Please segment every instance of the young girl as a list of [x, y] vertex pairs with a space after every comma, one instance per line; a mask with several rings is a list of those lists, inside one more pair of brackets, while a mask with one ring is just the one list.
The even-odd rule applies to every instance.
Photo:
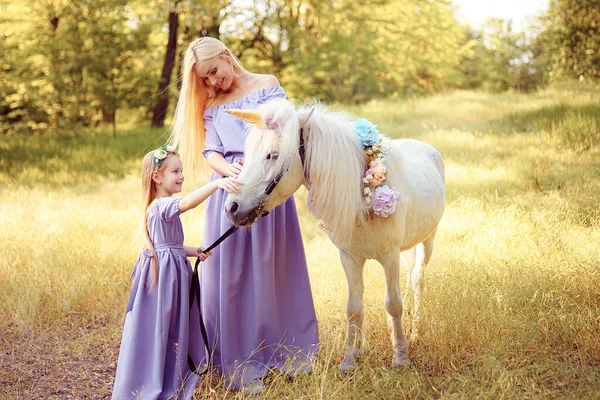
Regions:
[[230, 193], [239, 192], [239, 181], [229, 178], [215, 180], [181, 198], [173, 198], [173, 194], [181, 192], [184, 179], [181, 161], [177, 152], [169, 146], [164, 146], [145, 155], [142, 167], [142, 184], [145, 213], [142, 226], [145, 240], [145, 248], [138, 258], [132, 274], [133, 282], [127, 307], [124, 328], [112, 398], [116, 400], [133, 399], [191, 399], [199, 378], [188, 366], [188, 353], [200, 371], [207, 360], [200, 333], [198, 308], [195, 304], [190, 310], [189, 299], [191, 281], [193, 272], [187, 257], [192, 256], [205, 260], [211, 253], [203, 254], [204, 248], [183, 246], [183, 232], [179, 214], [197, 206], [220, 187]]

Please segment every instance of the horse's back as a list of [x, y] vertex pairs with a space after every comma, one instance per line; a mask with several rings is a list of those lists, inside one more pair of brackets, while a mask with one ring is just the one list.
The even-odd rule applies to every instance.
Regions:
[[389, 155], [400, 163], [396, 167], [399, 173], [396, 177], [398, 186], [407, 200], [405, 240], [405, 244], [417, 243], [429, 236], [430, 232], [434, 231], [442, 217], [445, 206], [445, 190], [444, 163], [441, 153], [434, 147], [424, 142], [412, 139], [400, 139], [394, 141]]
[[425, 142], [413, 139], [398, 139], [391, 142], [393, 143], [391, 151], [392, 155], [398, 153], [399, 157], [397, 159], [401, 160], [404, 173], [409, 176], [418, 173], [431, 173], [430, 169], [433, 168], [438, 172], [435, 175], [439, 174], [443, 182], [445, 179], [445, 170], [443, 158], [441, 154], [436, 148]]

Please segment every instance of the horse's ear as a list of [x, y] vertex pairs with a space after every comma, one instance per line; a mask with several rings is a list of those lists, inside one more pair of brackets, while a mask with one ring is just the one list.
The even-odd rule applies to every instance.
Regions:
[[255, 125], [260, 129], [264, 129], [262, 122], [261, 123], [262, 113], [257, 110], [249, 110], [229, 109], [223, 110], [232, 115], [242, 119]]
[[315, 107], [313, 107], [310, 111], [306, 117], [302, 118], [302, 119], [300, 122], [300, 128], [304, 127], [307, 124], [315, 109]]

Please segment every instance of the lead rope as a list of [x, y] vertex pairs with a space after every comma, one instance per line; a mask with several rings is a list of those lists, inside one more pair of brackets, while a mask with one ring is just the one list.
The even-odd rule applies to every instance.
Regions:
[[[200, 372], [200, 365], [196, 366], [197, 365], [193, 360], [188, 350], [187, 360], [189, 368], [197, 375], [201, 376], [207, 372], [212, 367], [212, 352], [209, 344], [207, 332], [202, 315], [201, 306], [199, 267], [201, 262], [200, 258], [197, 258], [193, 271], [190, 293], [189, 306], [191, 311], [195, 301], [198, 307], [200, 329], [204, 345], [208, 355], [207, 362]], [[238, 229], [238, 226], [232, 225], [221, 237], [201, 253], [206, 254], [217, 246]]]

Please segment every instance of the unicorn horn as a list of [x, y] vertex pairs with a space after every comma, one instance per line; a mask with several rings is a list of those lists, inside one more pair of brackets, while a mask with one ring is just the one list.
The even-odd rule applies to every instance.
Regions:
[[254, 110], [228, 109], [224, 111], [232, 115], [242, 119], [253, 124], [259, 128], [264, 129], [261, 121], [262, 115], [260, 111]]

